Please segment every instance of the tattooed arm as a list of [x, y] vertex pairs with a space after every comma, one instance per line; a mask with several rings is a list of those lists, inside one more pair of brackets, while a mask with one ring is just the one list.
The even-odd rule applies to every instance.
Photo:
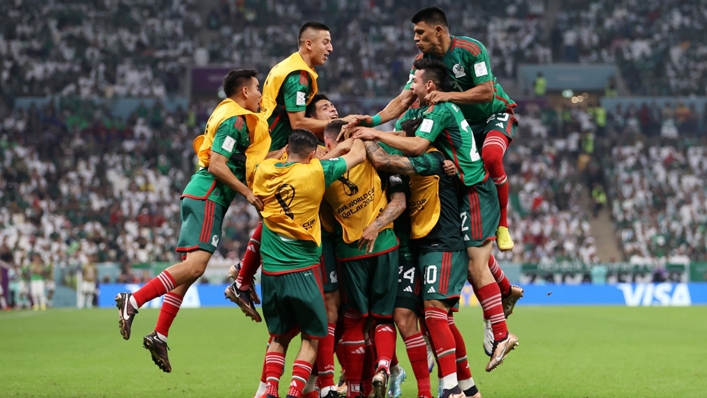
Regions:
[[376, 169], [382, 171], [406, 175], [412, 175], [416, 174], [416, 171], [408, 157], [388, 154], [376, 141], [363, 141], [366, 149], [367, 158]]
[[365, 247], [367, 253], [373, 252], [375, 241], [381, 229], [382, 228], [395, 220], [403, 213], [406, 208], [406, 197], [404, 192], [396, 192], [391, 195], [391, 199], [381, 214], [369, 225], [365, 228], [361, 237], [359, 240], [359, 250]]

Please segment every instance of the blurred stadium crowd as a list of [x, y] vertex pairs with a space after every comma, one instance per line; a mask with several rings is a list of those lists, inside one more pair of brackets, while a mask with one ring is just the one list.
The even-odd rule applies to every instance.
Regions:
[[[80, 98], [130, 97], [163, 98], [184, 92], [186, 67], [199, 62], [254, 66], [263, 73], [294, 48], [297, 30], [303, 19], [321, 19], [331, 26], [335, 52], [320, 75], [321, 91], [349, 97], [390, 97], [399, 94], [417, 50], [412, 43], [408, 17], [428, 2], [320, 0], [282, 1], [231, 0], [199, 2], [194, 0], [74, 1], [13, 0], [0, 3], [3, 19], [0, 34], [0, 253], [13, 252], [15, 264], [27, 264], [31, 251], [45, 254], [45, 263], [70, 264], [71, 260], [121, 263], [123, 281], [139, 281], [143, 276], [131, 271], [131, 264], [174, 260], [179, 221], [178, 197], [194, 169], [191, 141], [200, 131], [215, 103], [199, 102], [170, 113], [159, 104], [139, 107], [126, 121], [113, 116], [109, 109]], [[522, 140], [514, 142], [505, 158], [512, 191], [511, 232], [518, 245], [512, 253], [498, 254], [500, 260], [523, 262], [598, 261], [589, 225], [591, 210], [586, 198], [598, 183], [606, 188], [622, 249], [626, 261], [661, 255], [685, 255], [698, 259], [707, 259], [707, 199], [702, 182], [707, 176], [707, 153], [698, 140], [684, 141], [684, 132], [697, 132], [699, 109], [681, 102], [659, 106], [648, 101], [640, 106], [608, 109], [604, 119], [588, 104], [553, 108], [540, 102], [518, 108]], [[514, 79], [517, 64], [557, 62], [617, 63], [629, 90], [642, 95], [705, 95], [707, 46], [693, 39], [707, 24], [707, 11], [699, 0], [566, 1], [554, 15], [554, 26], [547, 28], [548, 3], [540, 0], [509, 0], [477, 5], [472, 2], [454, 5], [462, 11], [449, 14], [452, 31], [480, 39], [489, 49], [496, 77]], [[253, 208], [238, 198], [225, 219], [224, 238], [214, 261], [236, 262], [258, 217]], [[60, 96], [59, 106], [13, 110], [13, 100], [19, 96]], [[619, 144], [599, 158], [594, 145], [595, 135]], [[578, 161], [582, 154], [592, 157], [588, 165]], [[448, 8], [453, 0], [439, 0], [437, 5]]]

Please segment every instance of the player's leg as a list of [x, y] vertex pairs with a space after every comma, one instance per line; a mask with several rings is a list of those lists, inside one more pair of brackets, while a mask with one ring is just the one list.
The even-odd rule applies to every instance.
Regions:
[[492, 254], [491, 254], [489, 258], [488, 266], [501, 291], [502, 298], [502, 302], [504, 309], [504, 314], [506, 318], [513, 313], [516, 302], [523, 297], [524, 291], [519, 286], [511, 285], [505, 274]]
[[[421, 306], [418, 275], [416, 259], [407, 254], [399, 256], [400, 262], [398, 277], [398, 290], [395, 304], [394, 317], [395, 323], [404, 342], [410, 363], [417, 382], [418, 397], [431, 397], [431, 390], [428, 366], [426, 344], [418, 325], [418, 312]], [[401, 396], [402, 392], [400, 386], [406, 377], [405, 372], [402, 368], [396, 370], [396, 366], [392, 366], [391, 370], [390, 391], [389, 395], [396, 398]]]
[[190, 285], [203, 274], [210, 258], [220, 240], [222, 220], [226, 210], [223, 206], [209, 200], [196, 200], [185, 198], [180, 203], [182, 223], [177, 248], [178, 252], [187, 253], [183, 261], [166, 269], [133, 294], [127, 293], [119, 293], [116, 297], [116, 303], [119, 310], [121, 334], [126, 341], [130, 338], [131, 324], [140, 307], [150, 300], [161, 296], [183, 284]]
[[278, 276], [263, 274], [261, 284], [263, 299], [262, 311], [270, 334], [272, 338], [267, 350], [265, 360], [266, 397], [278, 397], [279, 382], [284, 372], [286, 350], [292, 338], [298, 333], [297, 322], [293, 308], [286, 298], [287, 288], [284, 275]]
[[229, 270], [229, 274], [234, 280], [233, 284], [226, 289], [225, 294], [227, 298], [238, 305], [245, 315], [258, 322], [263, 320], [255, 309], [255, 304], [259, 304], [260, 300], [257, 295], [254, 285], [254, 277], [261, 264], [260, 244], [262, 233], [262, 220], [254, 231], [248, 243], [244, 257], [241, 262], [233, 266]]
[[93, 282], [87, 281], [83, 281], [82, 283], [82, 287], [84, 298], [84, 305], [88, 308], [92, 308], [93, 302], [93, 293], [92, 288], [96, 288]]
[[497, 244], [500, 250], [505, 251], [512, 250], [514, 244], [508, 231], [507, 210], [509, 195], [509, 186], [507, 176], [503, 164], [503, 157], [515, 133], [517, 125], [517, 121], [511, 109], [510, 111], [494, 114], [492, 118], [489, 118], [484, 129], [485, 136], [481, 151], [484, 164], [497, 188], [500, 211], [499, 224], [497, 228], [496, 233], [498, 239]]
[[454, 322], [453, 311], [450, 311], [448, 315], [448, 323], [455, 341], [456, 349], [457, 378], [460, 386], [466, 397], [480, 397], [480, 394], [473, 380], [467, 357], [465, 342], [461, 333]]
[[[49, 279], [44, 281], [47, 289], [47, 306], [50, 308], [54, 307], [53, 306], [53, 299], [56, 287], [55, 285], [55, 281], [53, 279]], [[95, 293], [95, 283], [94, 285], [94, 295]], [[92, 298], [91, 305], [93, 304], [93, 300]]]
[[438, 252], [424, 253], [420, 255], [419, 262], [422, 272], [423, 289], [422, 287], [425, 311], [425, 320], [430, 338], [438, 360], [439, 375], [441, 382], [441, 397], [465, 397], [459, 385], [456, 360], [456, 342], [450, 328], [447, 317], [452, 306], [458, 299], [466, 278], [467, 268], [467, 257], [464, 251], [456, 252]]
[[322, 288], [321, 274], [315, 270], [300, 271], [280, 276], [287, 285], [287, 292], [286, 299], [290, 304], [297, 322], [302, 334], [302, 345], [294, 364], [290, 386], [287, 397], [292, 398], [300, 397], [312, 372], [314, 362], [317, 356], [319, 341], [326, 338], [328, 334], [327, 317]]
[[345, 369], [345, 378], [347, 386], [346, 398], [357, 398], [361, 393], [361, 386], [364, 358], [366, 352], [364, 330], [368, 313], [368, 297], [366, 293], [368, 289], [369, 278], [368, 274], [369, 270], [367, 261], [354, 261], [340, 262], [340, 275], [344, 288], [340, 291], [343, 295], [342, 299], [345, 303], [344, 320], [344, 329], [340, 345], [343, 355], [343, 365]]
[[322, 234], [322, 254], [320, 268], [323, 285], [324, 297], [327, 319], [328, 333], [326, 338], [319, 342], [317, 358], [318, 381], [320, 389], [321, 397], [334, 396], [335, 391], [334, 373], [335, 375], [334, 353], [336, 329], [340, 306], [340, 299], [337, 268], [337, 262], [335, 254], [333, 238], [329, 235]]
[[517, 344], [517, 337], [508, 332], [504, 314], [500, 289], [489, 269], [488, 263], [492, 248], [491, 241], [496, 238], [493, 233], [494, 226], [498, 224], [499, 212], [497, 194], [490, 180], [468, 188], [461, 203], [462, 215], [462, 232], [465, 236], [468, 258], [468, 278], [474, 289], [475, 294], [483, 310], [483, 317], [490, 321], [494, 337], [491, 362], [487, 365], [486, 370], [491, 371], [501, 363], [505, 357]]
[[381, 398], [385, 396], [387, 391], [387, 383], [390, 376], [390, 365], [395, 349], [396, 332], [393, 320], [393, 315], [397, 293], [399, 256], [397, 249], [371, 258], [374, 273], [369, 297], [370, 311], [376, 319], [376, 324], [373, 334], [373, 338], [376, 350], [376, 369], [373, 381], [373, 388], [376, 398]]

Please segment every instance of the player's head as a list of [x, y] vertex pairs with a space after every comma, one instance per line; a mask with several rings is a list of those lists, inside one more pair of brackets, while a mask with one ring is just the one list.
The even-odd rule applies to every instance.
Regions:
[[256, 77], [257, 71], [250, 69], [237, 69], [229, 71], [223, 81], [223, 89], [227, 98], [240, 98], [243, 104], [245, 109], [254, 112], [258, 112], [261, 96], [260, 85]]
[[427, 93], [434, 91], [444, 91], [448, 83], [448, 72], [445, 65], [440, 60], [426, 59], [422, 58], [415, 61], [412, 67], [416, 70], [413, 76], [411, 88], [413, 92], [422, 103]]
[[437, 7], [429, 7], [419, 11], [413, 16], [411, 20], [414, 25], [414, 40], [417, 46], [423, 53], [427, 53], [438, 46], [445, 35], [449, 37], [448, 23], [444, 11]]
[[326, 125], [323, 134], [325, 145], [327, 148], [327, 150], [331, 150], [338, 144], [337, 139], [339, 136], [343, 127], [348, 123], [342, 120], [333, 120]]
[[338, 111], [328, 98], [328, 97], [323, 94], [316, 94], [313, 98], [309, 105], [307, 106], [305, 116], [311, 118], [321, 120], [330, 120], [338, 118]]
[[296, 129], [291, 132], [288, 140], [287, 151], [289, 159], [304, 162], [302, 163], [307, 163], [314, 157], [318, 142], [316, 135], [310, 131], [305, 129]]
[[414, 137], [417, 130], [421, 124], [424, 118], [415, 118], [406, 120], [401, 123], [401, 130], [405, 133], [406, 137]]
[[324, 24], [317, 22], [307, 22], [300, 28], [298, 39], [298, 47], [300, 52], [306, 52], [309, 56], [313, 66], [322, 65], [326, 62], [330, 53], [334, 51], [331, 41], [330, 29]]

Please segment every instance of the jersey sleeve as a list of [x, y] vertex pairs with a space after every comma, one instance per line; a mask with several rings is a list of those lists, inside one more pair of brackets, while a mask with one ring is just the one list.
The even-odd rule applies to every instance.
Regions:
[[301, 112], [306, 111], [307, 101], [311, 91], [310, 76], [306, 71], [296, 71], [289, 74], [283, 83], [281, 90], [283, 94], [283, 98], [286, 111], [292, 113]]
[[492, 80], [493, 76], [491, 72], [491, 67], [488, 53], [484, 45], [479, 42], [477, 43], [480, 48], [480, 52], [476, 56], [471, 53], [467, 53], [468, 64], [473, 77], [473, 82], [475, 86]]
[[452, 116], [445, 106], [445, 102], [431, 107], [426, 112], [422, 114], [422, 122], [416, 131], [415, 136], [423, 138], [433, 142], [444, 130], [447, 127]]
[[411, 157], [409, 159], [415, 170], [416, 174], [421, 176], [442, 175], [444, 174], [443, 163], [445, 159], [443, 153], [436, 151], [425, 153], [419, 156]]
[[214, 152], [222, 155], [229, 159], [235, 153], [242, 153], [238, 144], [245, 140], [249, 139], [247, 125], [244, 117], [240, 116], [234, 116], [223, 121], [217, 129], [212, 145], [212, 152]]
[[325, 182], [325, 186], [328, 187], [335, 181], [346, 173], [347, 169], [346, 161], [342, 158], [333, 158], [335, 159], [323, 160], [322, 159], [321, 164], [324, 172]]

